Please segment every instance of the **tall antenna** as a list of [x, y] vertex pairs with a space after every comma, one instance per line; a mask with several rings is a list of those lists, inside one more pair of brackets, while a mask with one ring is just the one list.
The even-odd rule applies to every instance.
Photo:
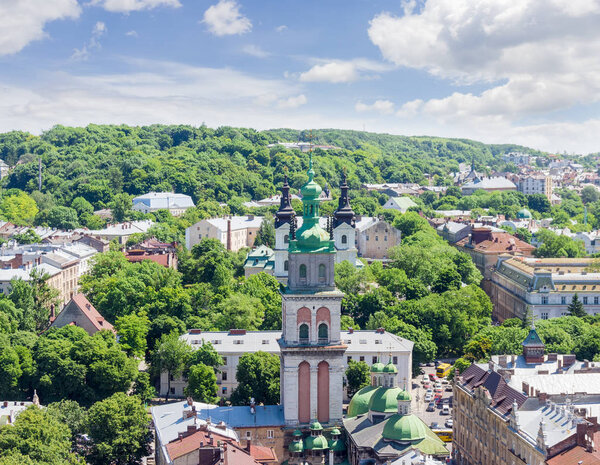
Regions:
[[42, 164], [41, 157], [39, 157], [38, 162], [38, 189], [41, 193], [42, 187]]

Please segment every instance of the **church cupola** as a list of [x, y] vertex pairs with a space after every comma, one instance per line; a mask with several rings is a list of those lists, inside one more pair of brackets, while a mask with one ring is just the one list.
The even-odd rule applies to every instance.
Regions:
[[545, 346], [538, 334], [533, 324], [532, 327], [526, 339], [522, 342], [523, 350], [523, 355], [527, 364], [535, 364], [544, 362], [544, 358]]
[[341, 224], [345, 223], [355, 228], [355, 214], [350, 206], [348, 192], [349, 188], [347, 184], [346, 175], [347, 174], [343, 173], [342, 178], [342, 184], [340, 185], [341, 193], [339, 200], [339, 204], [337, 209], [334, 214], [333, 229], [337, 228]]
[[291, 223], [294, 213], [291, 203], [290, 187], [288, 183], [287, 172], [284, 177], [284, 183], [281, 190], [281, 194], [280, 207], [276, 213], [275, 224], [275, 228], [279, 227], [285, 223]]

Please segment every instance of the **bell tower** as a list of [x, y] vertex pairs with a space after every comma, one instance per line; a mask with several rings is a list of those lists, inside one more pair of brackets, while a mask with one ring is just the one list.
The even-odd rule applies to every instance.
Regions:
[[342, 421], [344, 355], [346, 348], [340, 341], [340, 325], [342, 293], [335, 288], [334, 271], [336, 249], [330, 234], [319, 225], [321, 188], [315, 181], [311, 152], [308, 174], [308, 181], [301, 189], [303, 206], [302, 225], [296, 230], [293, 220], [290, 228], [289, 249], [288, 284], [282, 295], [282, 337], [279, 341], [281, 352], [281, 403], [284, 407], [285, 422], [289, 425], [307, 425], [314, 420], [326, 425]]

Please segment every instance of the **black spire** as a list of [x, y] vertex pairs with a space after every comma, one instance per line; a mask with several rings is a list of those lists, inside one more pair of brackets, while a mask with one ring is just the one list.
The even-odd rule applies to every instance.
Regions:
[[341, 193], [339, 200], [339, 204], [337, 209], [334, 214], [333, 228], [336, 228], [343, 223], [346, 223], [355, 228], [355, 215], [350, 205], [349, 201], [348, 192], [349, 188], [347, 184], [345, 171], [342, 176], [342, 184], [340, 185]]
[[292, 218], [294, 214], [294, 211], [291, 205], [291, 197], [289, 192], [290, 188], [288, 183], [287, 172], [284, 176], [284, 183], [281, 192], [282, 192], [281, 197], [280, 206], [276, 214], [275, 224], [275, 228], [277, 228], [285, 223], [290, 223]]

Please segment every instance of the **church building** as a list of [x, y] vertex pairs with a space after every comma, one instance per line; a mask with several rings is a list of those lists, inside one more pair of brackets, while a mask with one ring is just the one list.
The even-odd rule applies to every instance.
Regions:
[[319, 225], [321, 187], [315, 182], [311, 156], [308, 181], [301, 189], [303, 208], [302, 225], [296, 232], [293, 218], [290, 224], [288, 278], [288, 285], [282, 295], [282, 336], [279, 341], [281, 358], [281, 403], [284, 407], [285, 422], [289, 425], [307, 424], [313, 419], [325, 425], [341, 422], [342, 416], [344, 356], [347, 347], [342, 343], [340, 327], [342, 293], [335, 288], [334, 271], [336, 252], [332, 228], [328, 232]]

